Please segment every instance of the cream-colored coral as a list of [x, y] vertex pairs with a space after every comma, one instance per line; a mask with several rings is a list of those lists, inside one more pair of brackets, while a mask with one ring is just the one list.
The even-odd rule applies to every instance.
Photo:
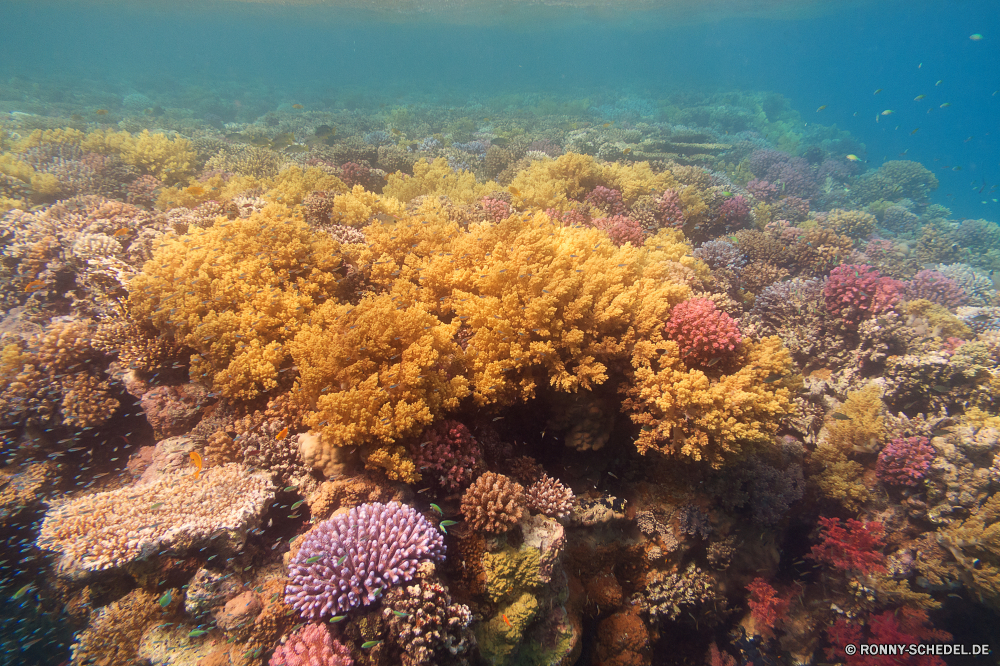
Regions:
[[44, 517], [38, 541], [39, 546], [59, 553], [59, 566], [65, 572], [105, 570], [160, 553], [182, 551], [213, 538], [229, 548], [240, 548], [247, 529], [252, 526], [274, 494], [274, 488], [267, 473], [250, 474], [242, 465], [232, 464], [205, 470], [198, 477], [189, 473], [168, 472], [152, 482], [68, 500], [53, 505]]
[[500, 533], [504, 532], [517, 523], [523, 513], [525, 499], [523, 486], [506, 476], [492, 472], [486, 472], [470, 485], [462, 497], [461, 510], [467, 524], [473, 530], [485, 532]]

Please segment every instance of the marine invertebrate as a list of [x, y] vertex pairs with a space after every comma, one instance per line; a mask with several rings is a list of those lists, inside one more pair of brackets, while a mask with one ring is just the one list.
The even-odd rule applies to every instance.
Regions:
[[706, 461], [717, 467], [730, 455], [742, 450], [742, 442], [767, 442], [777, 429], [779, 420], [794, 411], [790, 386], [795, 386], [791, 356], [777, 337], [768, 337], [756, 342], [744, 341], [731, 363], [737, 370], [711, 381], [701, 369], [689, 369], [682, 361], [677, 343], [667, 340], [659, 347], [647, 341], [636, 344], [632, 361], [634, 377], [632, 385], [624, 388], [623, 411], [627, 411], [634, 422], [643, 426], [635, 443], [641, 454], [651, 450]]
[[568, 516], [572, 511], [574, 495], [571, 489], [566, 486], [560, 481], [544, 474], [541, 479], [529, 486], [526, 492], [526, 505], [528, 509], [536, 513], [540, 513], [550, 517], [561, 518]]
[[453, 602], [447, 588], [433, 579], [424, 579], [389, 590], [384, 597], [382, 615], [388, 622], [391, 639], [400, 650], [400, 663], [406, 666], [437, 665], [466, 654], [474, 642], [470, 628], [474, 617], [467, 606]]
[[276, 647], [268, 666], [353, 666], [354, 661], [351, 657], [349, 649], [338, 641], [332, 638], [327, 628], [323, 624], [310, 623], [302, 627], [287, 637], [283, 644]]
[[482, 454], [478, 443], [466, 426], [458, 421], [444, 420], [427, 429], [419, 438], [419, 445], [415, 442], [410, 446], [414, 461], [420, 474], [432, 474], [434, 478], [442, 487], [453, 490], [472, 482], [474, 471], [481, 459]]
[[353, 508], [345, 515], [340, 515], [317, 524], [306, 536], [288, 565], [290, 581], [285, 590], [285, 602], [296, 609], [304, 619], [313, 620], [374, 602], [386, 588], [411, 579], [422, 560], [443, 560], [445, 552], [442, 534], [410, 506], [391, 502], [364, 504]]
[[592, 220], [591, 224], [596, 228], [606, 232], [616, 245], [623, 245], [627, 243], [637, 246], [642, 244], [644, 236], [641, 226], [633, 219], [624, 215], [616, 215], [611, 217], [603, 217]]
[[666, 337], [678, 343], [681, 358], [691, 366], [704, 366], [714, 358], [724, 359], [732, 355], [742, 338], [735, 321], [726, 313], [718, 311], [713, 301], [705, 298], [695, 298], [682, 302], [673, 308], [665, 326]]
[[861, 321], [871, 315], [885, 312], [892, 308], [899, 300], [901, 283], [890, 278], [882, 277], [878, 271], [866, 265], [842, 264], [832, 270], [823, 291], [827, 311], [841, 318], [847, 325], [856, 327]]
[[893, 202], [908, 199], [917, 202], [926, 201], [930, 192], [938, 187], [938, 180], [931, 172], [918, 162], [907, 160], [894, 160], [885, 162], [875, 171], [865, 173], [858, 178], [853, 189], [854, 196], [862, 203], [869, 203], [882, 199]]
[[247, 530], [253, 527], [267, 503], [273, 498], [274, 488], [266, 474], [251, 474], [242, 465], [230, 464], [206, 470], [198, 480], [186, 472], [166, 472], [155, 481], [55, 503], [46, 513], [38, 538], [39, 547], [58, 552], [60, 569], [68, 572], [104, 570], [159, 553], [182, 552], [211, 540], [219, 547], [235, 549], [242, 545]]
[[751, 594], [748, 603], [754, 623], [754, 628], [764, 638], [773, 637], [775, 629], [780, 627], [786, 618], [791, 600], [791, 595], [780, 595], [764, 578], [756, 577], [748, 584], [746, 589]]
[[720, 619], [710, 606], [720, 601], [714, 577], [699, 568], [692, 562], [682, 573], [667, 573], [656, 569], [646, 575], [645, 589], [634, 597], [641, 609], [655, 620], [676, 620], [685, 612], [698, 612], [698, 617], [711, 623]]
[[518, 522], [524, 510], [525, 498], [523, 486], [506, 476], [492, 472], [485, 472], [464, 492], [461, 503], [461, 510], [467, 524], [471, 529], [485, 532], [502, 533]]
[[858, 240], [865, 238], [875, 230], [876, 218], [872, 215], [863, 211], [838, 209], [833, 209], [824, 216], [822, 224], [836, 233]]
[[423, 195], [444, 195], [456, 203], [470, 203], [503, 188], [495, 182], [478, 183], [473, 172], [466, 170], [453, 170], [446, 157], [439, 157], [430, 162], [422, 158], [413, 165], [413, 175], [409, 176], [400, 172], [389, 175], [382, 191], [384, 195], [395, 198], [404, 203]]
[[602, 212], [607, 217], [612, 217], [625, 215], [626, 211], [621, 192], [617, 190], [598, 185], [585, 197], [584, 201]]
[[905, 283], [905, 292], [907, 300], [924, 299], [949, 308], [953, 308], [965, 304], [967, 300], [966, 292], [953, 280], [936, 270], [925, 269], [920, 271], [910, 280]]
[[140, 134], [133, 135], [126, 131], [118, 132], [111, 130], [97, 130], [88, 134], [79, 144], [85, 150], [108, 155], [117, 155], [127, 164], [134, 165], [146, 173], [169, 185], [182, 182], [194, 173], [197, 156], [192, 144], [187, 139], [180, 137], [170, 138], [160, 133], [152, 133], [144, 129]]
[[885, 556], [880, 549], [884, 547], [883, 535], [884, 527], [882, 523], [872, 521], [867, 523], [853, 519], [847, 519], [842, 525], [840, 519], [821, 516], [818, 520], [820, 528], [819, 542], [814, 545], [806, 557], [827, 565], [835, 570], [856, 572], [864, 574], [885, 572]]
[[916, 436], [915, 437], [897, 438], [888, 443], [879, 454], [876, 472], [879, 479], [888, 484], [895, 485], [916, 486], [927, 474], [936, 451], [930, 444], [926, 437]]

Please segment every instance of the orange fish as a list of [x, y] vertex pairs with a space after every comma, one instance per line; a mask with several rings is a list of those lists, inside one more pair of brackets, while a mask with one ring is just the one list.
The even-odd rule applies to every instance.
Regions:
[[285, 426], [276, 436], [276, 440], [281, 440], [285, 438], [288, 434], [289, 430], [288, 426]]
[[200, 478], [200, 474], [202, 470], [203, 466], [203, 459], [200, 453], [195, 451], [191, 451], [189, 455], [192, 463], [196, 468], [194, 475], [194, 477], [196, 480]]
[[26, 285], [24, 289], [24, 293], [31, 293], [45, 286], [45, 282], [42, 280], [33, 280]]
[[300, 109], [304, 108], [302, 104], [293, 104], [292, 107], [294, 109]]
[[128, 235], [130, 232], [130, 228], [124, 227], [126, 228], [121, 228], [115, 231], [113, 235], [115, 238], [120, 237]]
[[513, 628], [512, 624], [506, 615], [507, 614], [502, 614], [502, 618], [505, 623], [506, 623], [508, 627]]
[[107, 115], [109, 110], [105, 109], [99, 109], [95, 112], [97, 116], [98, 115]]
[[517, 188], [512, 185], [508, 187], [508, 191], [515, 196], [521, 197], [521, 193], [518, 188]]
[[631, 148], [625, 148], [623, 151], [624, 154], [628, 154], [631, 152]]

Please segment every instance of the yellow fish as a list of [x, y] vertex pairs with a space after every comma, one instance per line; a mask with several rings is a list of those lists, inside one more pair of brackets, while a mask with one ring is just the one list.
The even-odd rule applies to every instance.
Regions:
[[515, 196], [521, 197], [521, 193], [519, 189], [512, 185], [508, 187], [508, 191]]
[[631, 152], [631, 148], [625, 148], [623, 151], [624, 154], [628, 154]]
[[602, 127], [607, 128], [611, 126], [613, 124], [609, 122], [603, 124]]
[[304, 108], [302, 104], [296, 104], [298, 103], [292, 105], [293, 110], [294, 109], [300, 109]]
[[945, 108], [951, 106], [951, 103], [946, 102], [946, 103], [941, 104], [939, 108]]
[[113, 237], [117, 237], [116, 238], [128, 235], [130, 232], [130, 228], [124, 227], [126, 228], [121, 228], [114, 232]]
[[888, 109], [881, 112], [881, 115], [884, 116], [893, 115], [894, 111], [890, 109]]
[[923, 99], [927, 96], [923, 94], [922, 94], [917, 96], [914, 99], [914, 101], [918, 101]]
[[203, 459], [200, 453], [192, 451], [189, 453], [192, 464], [196, 466], [194, 477], [196, 480], [200, 478], [200, 474], [203, 468]]
[[828, 107], [826, 106], [828, 105], [821, 105], [815, 110], [818, 112], [823, 110]]
[[285, 426], [276, 436], [276, 440], [281, 440], [285, 438], [288, 434], [289, 430], [288, 426]]
[[31, 293], [45, 286], [45, 282], [42, 280], [33, 280], [26, 285], [24, 289], [24, 293]]
[[846, 154], [846, 159], [853, 162], [861, 161], [859, 157], [853, 154], [848, 154], [847, 156]]
[[108, 110], [106, 109], [99, 109], [95, 111], [96, 115], [106, 115], [108, 114]]

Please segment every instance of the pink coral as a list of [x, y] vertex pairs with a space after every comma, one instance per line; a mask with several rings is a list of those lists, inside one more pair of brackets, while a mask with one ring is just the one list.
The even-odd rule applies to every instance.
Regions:
[[833, 269], [824, 287], [824, 296], [826, 308], [829, 313], [839, 316], [849, 325], [856, 326], [870, 315], [885, 313], [899, 302], [902, 283], [893, 279], [880, 276], [879, 272], [870, 266], [862, 264], [843, 264]]
[[877, 477], [884, 483], [894, 485], [916, 486], [925, 477], [936, 452], [926, 437], [915, 436], [906, 438], [898, 438], [889, 443], [879, 454], [876, 470]]
[[683, 227], [685, 223], [685, 219], [679, 195], [673, 190], [667, 189], [656, 201], [657, 210], [655, 216], [662, 227], [669, 228], [679, 229]]
[[320, 624], [307, 624], [289, 636], [285, 643], [277, 647], [269, 662], [269, 666], [352, 666], [354, 662], [347, 647], [332, 639], [327, 628]]
[[608, 216], [616, 216], [625, 214], [625, 206], [620, 191], [602, 186], [597, 186], [586, 196], [585, 202], [598, 209]]
[[484, 197], [481, 201], [481, 205], [488, 220], [495, 224], [499, 223], [511, 215], [511, 205], [504, 200], [490, 197]]
[[420, 443], [411, 447], [415, 463], [422, 474], [434, 474], [433, 478], [443, 487], [452, 490], [471, 483], [474, 469], [482, 454], [476, 440], [465, 425], [455, 420], [446, 420], [436, 424], [427, 430], [420, 439]]
[[675, 306], [665, 327], [667, 337], [679, 344], [682, 357], [690, 364], [700, 365], [708, 363], [712, 358], [730, 355], [741, 341], [741, 336], [736, 323], [728, 314], [717, 310], [714, 302], [706, 298], [698, 298], [685, 301]]
[[967, 296], [965, 292], [954, 280], [935, 270], [921, 270], [910, 281], [906, 282], [906, 296], [908, 300], [923, 299], [951, 308], [966, 304]]
[[778, 187], [772, 183], [768, 181], [760, 179], [752, 179], [746, 186], [747, 191], [755, 198], [767, 203], [771, 202], [778, 198], [779, 192]]
[[719, 208], [717, 216], [717, 221], [728, 231], [732, 231], [746, 226], [751, 219], [749, 206], [744, 198], [740, 195], [734, 195], [725, 199]]
[[367, 189], [374, 189], [375, 179], [371, 169], [369, 167], [352, 162], [346, 162], [340, 168], [341, 179], [350, 187], [357, 185], [361, 185]]
[[642, 228], [638, 222], [631, 218], [623, 215], [614, 215], [616, 216], [599, 218], [592, 221], [593, 226], [606, 232], [614, 243], [619, 246], [629, 243], [635, 246], [642, 246], [644, 236]]

